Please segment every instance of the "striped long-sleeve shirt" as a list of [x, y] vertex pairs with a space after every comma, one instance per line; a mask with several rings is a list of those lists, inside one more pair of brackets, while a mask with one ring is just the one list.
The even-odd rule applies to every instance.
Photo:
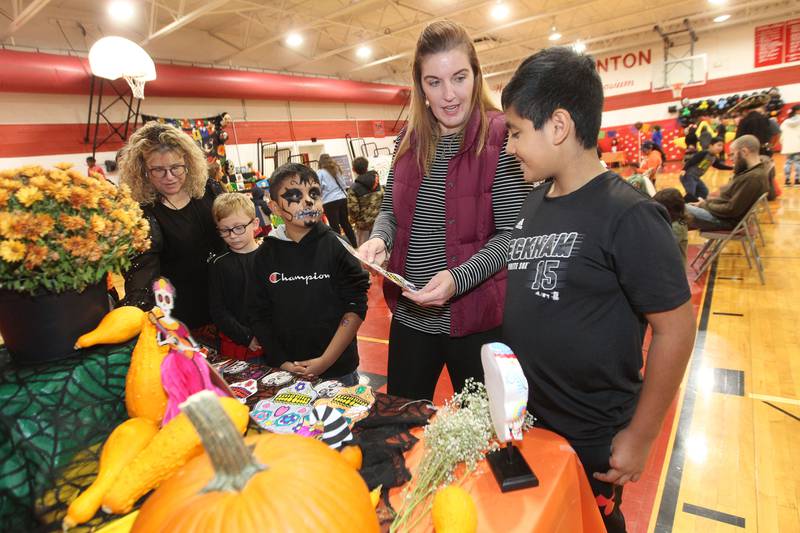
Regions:
[[[452, 134], [440, 138], [430, 170], [423, 178], [418, 193], [413, 217], [408, 251], [405, 261], [404, 277], [419, 287], [424, 287], [436, 273], [447, 269], [445, 219], [445, 184], [449, 162], [460, 149], [460, 135]], [[492, 206], [496, 233], [483, 248], [464, 263], [450, 270], [455, 280], [456, 296], [467, 292], [501, 269], [505, 267], [511, 229], [521, 206], [532, 187], [523, 181], [519, 163], [505, 152], [506, 137], [499, 159], [492, 188]], [[400, 323], [422, 332], [434, 334], [450, 334], [450, 306], [422, 307], [400, 296], [394, 316]], [[380, 213], [375, 222], [372, 236], [381, 238], [391, 251], [397, 223], [392, 209], [393, 169], [389, 172]]]

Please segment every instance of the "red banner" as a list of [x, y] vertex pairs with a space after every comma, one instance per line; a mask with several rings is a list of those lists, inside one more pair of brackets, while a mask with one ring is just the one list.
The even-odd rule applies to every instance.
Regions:
[[785, 37], [785, 62], [800, 61], [800, 19], [789, 20], [786, 24]]
[[786, 24], [784, 23], [775, 24], [760, 26], [755, 28], [755, 68], [779, 64], [783, 62], [784, 50], [784, 39]]

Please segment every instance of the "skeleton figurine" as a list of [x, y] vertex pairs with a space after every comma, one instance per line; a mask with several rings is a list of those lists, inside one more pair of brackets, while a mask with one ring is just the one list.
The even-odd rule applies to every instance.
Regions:
[[210, 390], [220, 396], [228, 395], [211, 382], [209, 366], [202, 352], [185, 325], [171, 316], [174, 307], [175, 289], [166, 278], [159, 278], [152, 284], [157, 306], [151, 312], [152, 319], [157, 328], [161, 345], [170, 345], [170, 348], [161, 365], [161, 375], [162, 385], [167, 395], [168, 401], [162, 424], [165, 424], [180, 412], [179, 405], [193, 394], [202, 390]]

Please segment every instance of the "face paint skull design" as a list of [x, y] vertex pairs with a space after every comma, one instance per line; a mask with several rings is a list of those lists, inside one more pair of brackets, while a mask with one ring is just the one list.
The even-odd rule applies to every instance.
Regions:
[[172, 309], [174, 308], [175, 290], [174, 286], [165, 278], [162, 277], [157, 279], [153, 284], [153, 288], [156, 304], [161, 310], [166, 318], [170, 318]]
[[286, 223], [299, 228], [307, 228], [313, 226], [320, 218], [322, 214], [322, 192], [319, 182], [311, 180], [302, 180], [297, 175], [282, 183], [278, 192], [278, 199], [277, 203], [280, 210], [280, 214]]

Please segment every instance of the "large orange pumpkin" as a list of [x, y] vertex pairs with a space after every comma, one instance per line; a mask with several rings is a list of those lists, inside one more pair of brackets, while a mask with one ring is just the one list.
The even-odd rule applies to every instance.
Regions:
[[366, 484], [354, 469], [339, 454], [317, 440], [295, 435], [264, 434], [242, 439], [222, 410], [215, 395], [202, 392], [193, 396], [181, 407], [192, 421], [201, 437], [206, 453], [191, 460], [155, 491], [143, 505], [131, 533], [184, 532], [213, 533], [235, 531], [239, 533], [290, 532], [378, 532], [379, 526]]

